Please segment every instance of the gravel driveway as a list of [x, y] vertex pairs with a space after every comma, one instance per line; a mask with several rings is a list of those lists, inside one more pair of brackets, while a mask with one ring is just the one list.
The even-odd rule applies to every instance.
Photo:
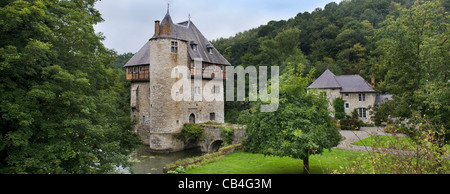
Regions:
[[[351, 145], [351, 143], [364, 139], [372, 135], [383, 135], [392, 136], [392, 134], [384, 132], [384, 129], [379, 127], [362, 127], [360, 131], [346, 131], [340, 130], [341, 135], [344, 137], [344, 140], [340, 142], [340, 143], [337, 147], [337, 148], [346, 149], [350, 149], [363, 151], [367, 151], [369, 147], [355, 145]], [[397, 136], [404, 136], [401, 134], [397, 134]]]

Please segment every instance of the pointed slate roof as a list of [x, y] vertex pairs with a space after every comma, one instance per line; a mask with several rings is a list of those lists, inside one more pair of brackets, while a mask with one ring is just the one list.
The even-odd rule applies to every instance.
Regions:
[[[159, 31], [156, 36], [154, 36], [149, 40], [158, 39], [162, 39], [166, 38], [184, 41], [188, 42], [188, 53], [191, 59], [192, 60], [201, 58], [203, 62], [209, 63], [229, 66], [231, 65], [207, 39], [203, 35], [194, 24], [190, 20], [176, 24], [174, 24], [168, 11], [164, 18], [160, 23]], [[149, 64], [150, 58], [150, 41], [145, 44], [143, 48], [137, 52], [133, 58], [128, 61], [125, 67], [145, 64]], [[196, 44], [197, 48], [195, 51], [192, 49], [191, 44]], [[212, 48], [212, 54], [208, 53], [208, 48]]]
[[331, 71], [327, 69], [324, 73], [309, 86], [308, 89], [316, 88], [320, 89], [333, 88], [341, 88], [341, 86], [337, 81], [335, 77], [336, 77]]
[[359, 75], [351, 75], [335, 76], [331, 71], [327, 69], [321, 76], [308, 87], [308, 89], [314, 89], [312, 88], [323, 89], [341, 89], [340, 93], [345, 93], [366, 92], [375, 92], [372, 88], [370, 84], [366, 81]]

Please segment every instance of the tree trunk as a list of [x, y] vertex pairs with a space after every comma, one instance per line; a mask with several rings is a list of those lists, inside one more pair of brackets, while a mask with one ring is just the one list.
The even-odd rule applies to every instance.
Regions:
[[307, 157], [303, 159], [303, 173], [301, 174], [310, 174], [309, 163], [309, 157]]

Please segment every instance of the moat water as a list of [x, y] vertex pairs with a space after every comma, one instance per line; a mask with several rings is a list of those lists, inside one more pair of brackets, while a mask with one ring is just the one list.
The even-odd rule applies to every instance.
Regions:
[[201, 148], [191, 149], [187, 150], [173, 153], [152, 153], [147, 145], [143, 145], [136, 150], [131, 156], [131, 160], [134, 161], [134, 166], [130, 169], [119, 169], [119, 172], [126, 174], [163, 174], [163, 169], [165, 165], [176, 161], [180, 159], [199, 156], [203, 154], [200, 149]]

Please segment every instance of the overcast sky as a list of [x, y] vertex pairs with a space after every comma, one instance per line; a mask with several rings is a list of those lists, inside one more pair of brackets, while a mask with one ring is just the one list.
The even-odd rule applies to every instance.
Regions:
[[191, 14], [191, 20], [199, 29], [208, 40], [213, 40], [222, 37], [227, 38], [243, 31], [258, 27], [267, 23], [272, 20], [287, 20], [294, 17], [299, 13], [310, 12], [317, 8], [324, 8], [325, 5], [331, 2], [335, 2], [339, 3], [342, 0], [219, 0], [129, 0], [103, 0], [96, 3], [96, 7], [100, 12], [105, 21], [95, 26], [96, 32], [102, 32], [106, 38], [104, 42], [105, 46], [116, 51], [120, 54], [128, 52], [136, 53], [151, 37], [154, 32], [154, 21], [163, 19], [167, 11], [167, 4], [170, 3], [170, 13], [172, 20], [176, 23], [182, 22], [188, 20], [188, 15]]

